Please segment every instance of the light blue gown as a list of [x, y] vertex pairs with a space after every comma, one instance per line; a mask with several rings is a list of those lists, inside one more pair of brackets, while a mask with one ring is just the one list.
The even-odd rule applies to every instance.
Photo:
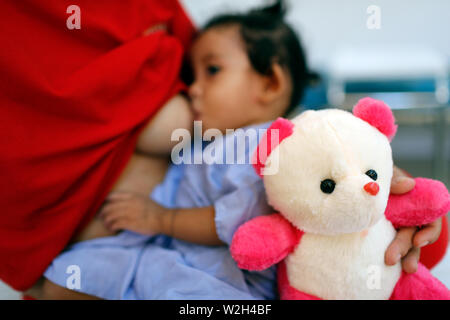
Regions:
[[[52, 282], [64, 287], [73, 280], [74, 273], [70, 266], [77, 266], [79, 273], [80, 287], [78, 291], [107, 299], [274, 299], [276, 295], [275, 267], [261, 272], [251, 272], [240, 270], [231, 256], [227, 246], [217, 247], [197, 245], [162, 235], [145, 236], [125, 231], [116, 236], [96, 239], [78, 243], [69, 247], [54, 260], [43, 275]], [[234, 233], [240, 225], [254, 217], [273, 212], [266, 200], [261, 178], [256, 174], [249, 160], [255, 149], [257, 142], [271, 123], [243, 128], [243, 132], [247, 133], [252, 130], [259, 133], [256, 137], [251, 135], [246, 144], [244, 153], [237, 151], [236, 134], [229, 134], [214, 142], [222, 143], [224, 154], [216, 153], [212, 157], [225, 157], [230, 148], [234, 149], [236, 163], [244, 155], [246, 159], [245, 164], [189, 164], [171, 165], [163, 182], [155, 188], [150, 197], [161, 205], [172, 208], [188, 208], [214, 206], [217, 232], [221, 240], [230, 245]], [[199, 148], [206, 152], [207, 145]]]

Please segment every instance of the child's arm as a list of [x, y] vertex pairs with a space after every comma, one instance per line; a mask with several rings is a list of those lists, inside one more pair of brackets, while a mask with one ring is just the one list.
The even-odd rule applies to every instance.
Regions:
[[225, 245], [217, 236], [214, 218], [215, 214], [213, 206], [198, 208], [176, 209], [169, 209], [161, 206], [147, 197], [138, 194], [126, 192], [117, 192], [112, 194], [107, 198], [107, 202], [100, 214], [100, 216], [110, 231], [128, 230], [143, 234], [164, 234], [185, 241], [203, 245]]
[[170, 214], [163, 215], [163, 227], [161, 233], [168, 235], [181, 240], [202, 245], [209, 245], [213, 246], [226, 245], [219, 238], [216, 231], [215, 220], [215, 210], [213, 206], [208, 206], [210, 207], [181, 209], [169, 210]]
[[178, 94], [168, 101], [149, 122], [140, 134], [137, 141], [136, 150], [145, 154], [158, 155], [168, 155], [173, 147], [179, 142], [177, 141], [171, 141], [171, 136], [175, 129], [185, 129], [191, 132], [193, 125], [193, 114], [188, 100], [185, 96]]

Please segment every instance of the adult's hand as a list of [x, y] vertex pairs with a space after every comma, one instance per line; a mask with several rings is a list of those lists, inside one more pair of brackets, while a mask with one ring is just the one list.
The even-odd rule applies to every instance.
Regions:
[[[420, 256], [420, 248], [421, 248], [436, 241], [440, 235], [442, 224], [442, 220], [441, 218], [431, 223], [420, 227], [405, 227], [399, 229], [395, 238], [386, 251], [385, 256], [385, 263], [388, 265], [393, 265], [402, 259], [402, 267], [405, 272], [410, 273], [416, 272]], [[411, 191], [415, 185], [415, 181], [406, 172], [399, 168], [394, 166], [394, 170], [391, 185], [391, 194], [402, 194]]]

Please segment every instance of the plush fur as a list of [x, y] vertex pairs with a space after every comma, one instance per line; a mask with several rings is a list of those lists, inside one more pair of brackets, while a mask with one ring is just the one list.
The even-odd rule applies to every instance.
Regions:
[[386, 216], [393, 224], [396, 228], [402, 226], [419, 226], [427, 224], [446, 214], [450, 209], [450, 196], [445, 186], [442, 182], [434, 180], [422, 178], [415, 178], [415, 189], [404, 195], [392, 195], [390, 196], [386, 212]]
[[383, 134], [391, 141], [395, 135], [397, 128], [393, 114], [389, 107], [382, 101], [372, 99], [367, 97], [360, 100], [357, 104], [353, 109], [353, 114], [357, 117], [367, 122], [377, 129]]
[[433, 277], [425, 266], [419, 263], [417, 272], [410, 274], [403, 272], [390, 298], [392, 300], [450, 300], [450, 294], [446, 287], [440, 281]]
[[[293, 224], [304, 232], [333, 235], [356, 232], [370, 227], [382, 216], [388, 200], [393, 165], [390, 145], [388, 139], [375, 128], [345, 111], [332, 109], [326, 110], [305, 112], [293, 120], [295, 126], [293, 134], [282, 141], [275, 152], [269, 155], [267, 161], [278, 167], [278, 174], [264, 176], [264, 183], [269, 203]], [[376, 197], [370, 195], [362, 188], [373, 180], [364, 173], [373, 168], [378, 174], [377, 184], [381, 187]], [[320, 188], [321, 181], [330, 178], [336, 181], [336, 188], [332, 194], [324, 194]]]
[[279, 262], [287, 256], [295, 247], [299, 242], [303, 232], [292, 226], [288, 221], [278, 214], [258, 217], [249, 222], [241, 226], [234, 236], [231, 248], [232, 256], [238, 263], [238, 267], [251, 270], [263, 270]]
[[254, 167], [257, 173], [262, 177], [264, 168], [266, 167], [267, 158], [272, 152], [282, 141], [293, 133], [294, 124], [288, 120], [283, 118], [278, 118], [270, 127], [267, 132], [262, 138], [252, 159], [252, 163], [254, 163]]
[[[423, 265], [419, 263], [417, 273], [409, 274], [403, 272], [395, 287], [393, 292], [389, 299], [392, 300], [437, 300], [450, 299], [441, 293], [446, 291], [446, 287], [438, 280], [430, 275], [429, 270]], [[278, 276], [277, 276], [280, 289], [280, 299], [285, 300], [322, 300], [316, 296], [299, 291], [290, 285], [287, 275], [286, 266], [283, 261], [278, 264]]]
[[[289, 128], [267, 156], [255, 169], [262, 175], [269, 203], [280, 213], [251, 220], [239, 228], [232, 241], [231, 252], [239, 267], [251, 270], [261, 270], [279, 262], [279, 287], [281, 299], [357, 299], [422, 298], [426, 297], [450, 299], [450, 291], [438, 281], [421, 265], [415, 276], [402, 275], [400, 263], [388, 267], [384, 262], [385, 251], [395, 236], [395, 227], [426, 224], [445, 214], [449, 210], [450, 202], [448, 191], [442, 183], [427, 179], [417, 179], [415, 189], [406, 195], [389, 196], [390, 184], [393, 170], [392, 153], [389, 142], [396, 132], [395, 120], [389, 108], [382, 102], [367, 98], [360, 101], [354, 109], [355, 115], [339, 110], [308, 111], [293, 119], [291, 123], [277, 120], [273, 128]], [[332, 179], [336, 185], [331, 193], [321, 190], [321, 181]], [[279, 170], [274, 174], [264, 175], [265, 167], [269, 163]], [[415, 286], [431, 292], [427, 294], [414, 292]], [[366, 174], [370, 170], [375, 170], [378, 178], [374, 179]], [[375, 285], [369, 282], [375, 278]]]

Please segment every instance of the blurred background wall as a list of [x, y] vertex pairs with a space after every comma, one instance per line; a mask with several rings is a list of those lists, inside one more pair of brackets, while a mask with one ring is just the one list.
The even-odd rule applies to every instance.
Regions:
[[[395, 44], [425, 44], [440, 50], [450, 57], [450, 41], [448, 41], [448, 33], [450, 29], [450, 1], [444, 0], [427, 1], [423, 0], [371, 0], [342, 0], [338, 1], [328, 0], [311, 1], [301, 0], [287, 0], [290, 8], [286, 18], [296, 30], [300, 33], [307, 51], [310, 64], [314, 69], [320, 69], [329, 61], [331, 53], [346, 44], [378, 44], [382, 45]], [[243, 11], [270, 3], [270, 0], [213, 0], [209, 1], [199, 0], [180, 0], [196, 24], [200, 26], [217, 13], [229, 11]], [[376, 30], [367, 29], [366, 22], [369, 15], [366, 11], [370, 5], [375, 5], [381, 8], [381, 28]]]

